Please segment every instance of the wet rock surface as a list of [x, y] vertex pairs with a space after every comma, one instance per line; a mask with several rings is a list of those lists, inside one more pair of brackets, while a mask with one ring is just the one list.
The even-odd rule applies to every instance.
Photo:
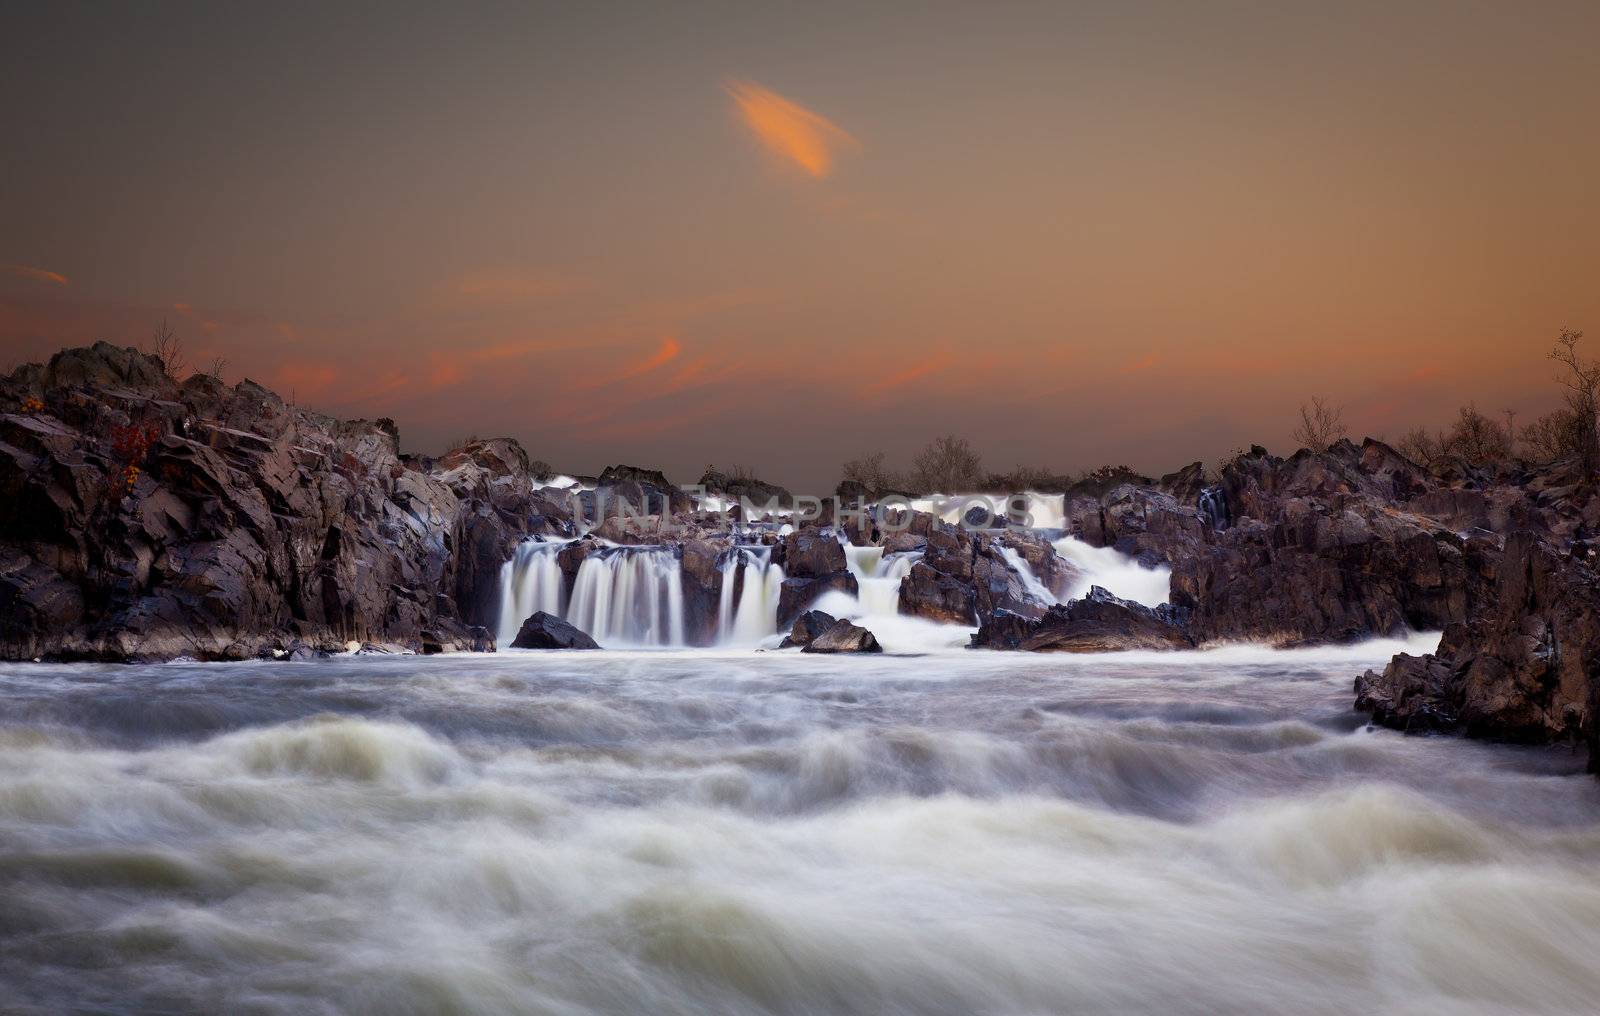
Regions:
[[523, 622], [512, 644], [512, 648], [523, 649], [544, 649], [589, 650], [601, 648], [593, 638], [570, 623], [543, 611], [535, 613]]
[[802, 648], [802, 652], [816, 654], [855, 653], [879, 653], [883, 650], [873, 633], [845, 619], [839, 619], [814, 637]]

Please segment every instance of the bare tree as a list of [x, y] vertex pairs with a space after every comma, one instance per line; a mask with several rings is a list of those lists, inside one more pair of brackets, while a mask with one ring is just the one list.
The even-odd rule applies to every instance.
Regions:
[[220, 381], [227, 367], [228, 363], [224, 357], [219, 355], [213, 358], [208, 372], [209, 376]]
[[1458, 456], [1475, 465], [1485, 465], [1502, 461], [1511, 456], [1513, 443], [1511, 432], [1493, 419], [1477, 410], [1473, 403], [1459, 409], [1458, 419], [1443, 442], [1446, 454]]
[[1396, 448], [1404, 455], [1413, 461], [1426, 467], [1431, 466], [1445, 454], [1444, 449], [1446, 439], [1443, 435], [1433, 436], [1424, 428], [1419, 427], [1403, 435], [1397, 443]]
[[871, 497], [878, 497], [884, 493], [904, 486], [903, 479], [897, 474], [885, 466], [885, 454], [879, 451], [845, 462], [842, 467], [842, 480], [860, 484]]
[[1519, 436], [1522, 443], [1532, 457], [1541, 461], [1548, 461], [1578, 453], [1581, 436], [1578, 420], [1568, 409], [1558, 409], [1524, 426]]
[[168, 376], [175, 380], [179, 379], [186, 365], [186, 360], [181, 339], [170, 326], [167, 319], [163, 317], [162, 321], [153, 331], [144, 351], [160, 359]]
[[978, 489], [985, 481], [980, 458], [965, 439], [954, 435], [946, 435], [934, 439], [913, 460], [912, 483], [922, 493], [940, 492], [948, 494], [968, 492]]
[[1292, 433], [1291, 437], [1303, 447], [1321, 452], [1346, 435], [1346, 428], [1342, 418], [1342, 407], [1330, 405], [1319, 397], [1313, 397], [1310, 404], [1302, 403], [1299, 408], [1300, 422]]
[[1592, 475], [1600, 466], [1600, 436], [1597, 432], [1596, 415], [1600, 407], [1597, 396], [1600, 391], [1600, 362], [1583, 360], [1576, 349], [1584, 333], [1570, 330], [1563, 330], [1549, 356], [1561, 366], [1555, 379], [1567, 389], [1566, 402], [1573, 419], [1575, 443], [1586, 473]]

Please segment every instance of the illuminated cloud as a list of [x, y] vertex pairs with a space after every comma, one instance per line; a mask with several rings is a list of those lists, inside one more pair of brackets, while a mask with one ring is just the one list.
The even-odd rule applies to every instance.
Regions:
[[5, 266], [8, 273], [28, 280], [60, 286], [66, 286], [69, 282], [67, 277], [59, 273], [36, 267], [18, 264]]
[[868, 399], [880, 397], [890, 392], [904, 387], [916, 381], [944, 370], [954, 363], [954, 358], [947, 352], [941, 352], [922, 362], [893, 373], [882, 376], [863, 386], [860, 390], [860, 397]]
[[752, 82], [732, 81], [725, 87], [734, 100], [743, 122], [771, 152], [797, 165], [812, 177], [820, 179], [829, 176], [839, 149], [857, 144], [850, 135], [827, 118]]
[[651, 372], [665, 365], [678, 357], [683, 349], [676, 338], [670, 336], [665, 339], [655, 353], [630, 366], [621, 376], [625, 378], [632, 377]]
[[1149, 353], [1128, 363], [1121, 368], [1121, 373], [1128, 374], [1145, 372], [1158, 366], [1162, 360], [1156, 353]]

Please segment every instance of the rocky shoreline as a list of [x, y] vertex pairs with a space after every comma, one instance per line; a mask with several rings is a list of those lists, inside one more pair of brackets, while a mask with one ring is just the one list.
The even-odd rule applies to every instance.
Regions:
[[[0, 383], [0, 651], [8, 659], [102, 660], [235, 659], [360, 649], [428, 652], [493, 649], [501, 568], [521, 541], [536, 536], [570, 539], [557, 560], [568, 589], [585, 558], [614, 545], [669, 544], [681, 568], [684, 622], [691, 644], [706, 644], [735, 574], [722, 567], [736, 543], [762, 545], [783, 570], [776, 625], [786, 632], [827, 592], [860, 592], [836, 530], [844, 526], [852, 543], [919, 555], [898, 585], [899, 614], [978, 627], [972, 644], [993, 650], [1078, 652], [1199, 647], [1242, 639], [1293, 647], [1442, 629], [1440, 650], [1426, 657], [1403, 656], [1356, 681], [1357, 704], [1385, 726], [1532, 742], [1596, 742], [1600, 689], [1600, 592], [1589, 535], [1600, 521], [1593, 483], [1575, 460], [1484, 470], [1453, 460], [1425, 469], [1374, 439], [1281, 458], [1254, 447], [1209, 476], [1198, 463], [1151, 483], [1124, 483], [1103, 492], [1065, 491], [1062, 528], [1086, 542], [1172, 569], [1170, 602], [1155, 609], [1099, 591], [1058, 603], [1079, 576], [1037, 531], [998, 523], [979, 532], [918, 512], [890, 532], [857, 518], [821, 518], [783, 527], [737, 518], [739, 496], [790, 504], [790, 492], [748, 477], [708, 472], [701, 485], [722, 500], [694, 500], [654, 470], [612, 466], [576, 494], [546, 486], [543, 471], [514, 440], [471, 441], [438, 457], [402, 455], [392, 421], [339, 421], [298, 408], [249, 380], [230, 387], [207, 375], [174, 381], [157, 358], [103, 343], [20, 368]], [[658, 505], [654, 518], [611, 514], [616, 503]], [[872, 636], [840, 630], [834, 641], [849, 650]]]

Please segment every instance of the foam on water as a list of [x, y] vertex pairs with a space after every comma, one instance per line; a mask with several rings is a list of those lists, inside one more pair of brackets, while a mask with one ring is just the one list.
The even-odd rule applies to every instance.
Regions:
[[1074, 564], [1080, 571], [1080, 580], [1068, 593], [1067, 599], [1077, 599], [1087, 594], [1092, 586], [1101, 586], [1117, 597], [1154, 607], [1169, 601], [1171, 573], [1169, 568], [1145, 568], [1134, 559], [1111, 548], [1097, 548], [1073, 536], [1064, 536], [1051, 543], [1057, 554]]
[[[1139, 659], [955, 655], [835, 659], [713, 650], [322, 661], [314, 664], [0, 668], [0, 976], [15, 1011], [810, 1013], [1589, 1012], [1600, 993], [1600, 793], [1570, 755], [1364, 730], [1348, 713], [1352, 671], [1383, 662], [1394, 643], [1290, 654], [1256, 648]], [[151, 725], [136, 729], [106, 701], [144, 704]]]

